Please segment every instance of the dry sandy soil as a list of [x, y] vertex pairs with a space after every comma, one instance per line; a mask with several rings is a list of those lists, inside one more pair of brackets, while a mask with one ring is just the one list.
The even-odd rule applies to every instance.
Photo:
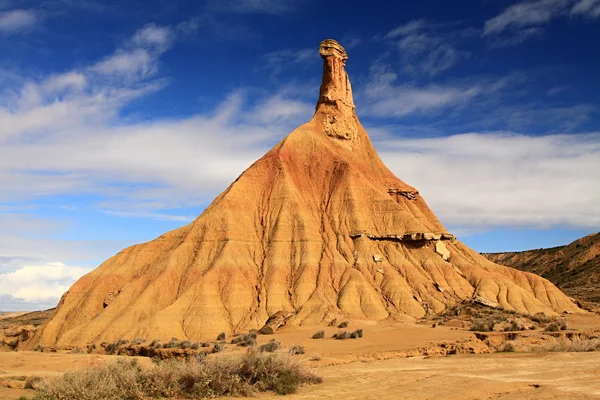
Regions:
[[[329, 337], [339, 329], [330, 327], [312, 328], [284, 328], [273, 335], [285, 345], [300, 344], [306, 347], [305, 359], [309, 365], [317, 369], [324, 380], [323, 384], [301, 388], [297, 394], [286, 397], [292, 399], [465, 399], [581, 399], [600, 398], [600, 353], [519, 353], [463, 354], [449, 356], [405, 357], [415, 349], [434, 349], [430, 354], [440, 349], [440, 345], [461, 343], [478, 344], [473, 333], [465, 330], [442, 326], [435, 328], [410, 322], [392, 322], [352, 321], [348, 329], [364, 328], [365, 335], [363, 339], [336, 341]], [[34, 375], [46, 377], [112, 360], [117, 357], [88, 354], [22, 352], [0, 352], [0, 399], [16, 399], [20, 396], [31, 396], [34, 392], [22, 389], [24, 377]], [[586, 331], [600, 329], [600, 316], [588, 314], [568, 316], [569, 327]], [[325, 330], [328, 338], [318, 340], [308, 339], [318, 329]], [[307, 361], [315, 354], [320, 354], [321, 361]], [[274, 336], [260, 336], [259, 343], [265, 342]], [[282, 397], [267, 394], [260, 397], [267, 399]], [[244, 349], [228, 346], [236, 352]]]

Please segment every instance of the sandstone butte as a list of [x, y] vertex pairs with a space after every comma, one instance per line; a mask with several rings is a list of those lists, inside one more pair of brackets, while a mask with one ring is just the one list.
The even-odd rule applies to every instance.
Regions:
[[271, 315], [289, 315], [287, 326], [322, 324], [336, 317], [378, 320], [432, 315], [468, 298], [526, 313], [544, 312], [550, 314], [582, 311], [546, 278], [495, 264], [460, 242], [444, 228], [416, 189], [397, 178], [382, 162], [357, 117], [350, 82], [344, 66], [348, 57], [343, 47], [333, 40], [324, 40], [319, 47], [325, 66], [314, 118], [291, 133], [245, 171], [192, 223], [163, 235], [154, 240], [125, 249], [77, 281], [62, 298], [52, 319], [40, 330], [32, 343], [64, 346], [137, 337], [167, 339], [213, 339], [222, 331], [232, 334], [262, 327]]

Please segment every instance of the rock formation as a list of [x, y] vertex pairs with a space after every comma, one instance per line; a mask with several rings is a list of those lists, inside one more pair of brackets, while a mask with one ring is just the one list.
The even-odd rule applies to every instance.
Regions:
[[576, 240], [568, 245], [551, 248], [531, 250], [519, 252], [494, 253], [484, 254], [487, 258], [496, 263], [529, 272], [537, 274], [551, 281], [567, 294], [575, 298], [583, 304], [584, 308], [600, 312], [600, 232]]
[[345, 69], [346, 51], [334, 39], [321, 42], [320, 53], [324, 60], [323, 80], [315, 114], [310, 121], [296, 129], [245, 171], [192, 223], [163, 235], [150, 242], [125, 249], [76, 282], [62, 298], [55, 315], [36, 339], [37, 343], [48, 345], [71, 345], [140, 337], [166, 339], [170, 338], [211, 339], [223, 331], [229, 334], [262, 328], [271, 315], [292, 315], [285, 320], [287, 325], [310, 325], [328, 321], [338, 316], [379, 320], [404, 315], [419, 317], [439, 312], [460, 301], [478, 296], [508, 309], [531, 313], [578, 312], [578, 308], [550, 282], [535, 275], [496, 265], [456, 240], [441, 224], [416, 189], [398, 179], [381, 161], [356, 115], [350, 83]]

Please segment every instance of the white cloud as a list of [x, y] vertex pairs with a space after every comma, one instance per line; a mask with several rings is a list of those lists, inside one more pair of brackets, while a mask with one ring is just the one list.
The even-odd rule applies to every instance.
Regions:
[[29, 302], [47, 302], [55, 304], [62, 294], [67, 291], [72, 284], [85, 273], [89, 272], [93, 268], [87, 267], [68, 266], [60, 262], [52, 262], [42, 265], [26, 265], [12, 272], [4, 273], [0, 273], [0, 295], [9, 295], [15, 298], [19, 298]]
[[[594, 18], [600, 17], [600, 0], [535, 0], [531, 1], [523, 1], [507, 8], [500, 14], [486, 21], [484, 25], [483, 35], [487, 36], [496, 35], [512, 31], [517, 33], [507, 40], [505, 45], [516, 44], [524, 41], [527, 37], [538, 36], [542, 31], [541, 26], [548, 23], [555, 18], [573, 16], [580, 16]], [[532, 30], [533, 27], [538, 27], [537, 30]]]
[[410, 114], [437, 111], [450, 107], [456, 107], [468, 102], [483, 92], [484, 88], [479, 85], [471, 85], [459, 86], [430, 84], [424, 87], [419, 87], [408, 84], [397, 84], [397, 75], [388, 67], [382, 64], [374, 64], [371, 69], [371, 78], [365, 87], [365, 96], [368, 101], [366, 107], [362, 108], [362, 114], [383, 117], [402, 117]]
[[31, 10], [17, 9], [3, 12], [0, 12], [0, 33], [16, 33], [25, 31], [35, 26], [38, 19], [36, 12]]
[[163, 50], [170, 46], [174, 38], [174, 34], [170, 27], [158, 26], [155, 24], [148, 24], [136, 32], [131, 40], [133, 44], [142, 47], [155, 46], [160, 49]]
[[600, 0], [579, 0], [572, 6], [571, 13], [574, 15], [581, 15], [596, 18], [600, 17]]
[[430, 26], [429, 22], [423, 19], [417, 19], [401, 25], [388, 32], [383, 38], [386, 39], [393, 39], [399, 37], [406, 36], [422, 30]]
[[535, 1], [527, 1], [515, 4], [509, 7], [503, 12], [495, 17], [486, 21], [484, 27], [484, 34], [486, 35], [499, 33], [509, 28], [518, 28], [544, 24], [566, 11], [572, 2], [572, 0], [537, 0]]
[[600, 163], [600, 133], [569, 135], [554, 135], [530, 136], [506, 132], [472, 133], [439, 138], [385, 140], [375, 144], [385, 162], [401, 179], [417, 187], [444, 224], [488, 229], [494, 226], [521, 226], [542, 228], [562, 225], [591, 228], [600, 226]]

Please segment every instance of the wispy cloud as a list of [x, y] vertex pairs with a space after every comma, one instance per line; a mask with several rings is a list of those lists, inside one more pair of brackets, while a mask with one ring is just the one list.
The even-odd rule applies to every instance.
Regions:
[[102, 210], [105, 214], [110, 215], [126, 218], [138, 218], [168, 221], [184, 222], [185, 223], [190, 222], [197, 217], [195, 216], [186, 216], [169, 214], [152, 212], [143, 212], [139, 211], [135, 212], [122, 211], [106, 210]]
[[574, 5], [571, 10], [572, 15], [581, 15], [590, 17], [595, 18], [600, 18], [600, 0], [579, 0]]
[[273, 77], [279, 75], [285, 68], [289, 68], [291, 65], [304, 64], [317, 60], [319, 60], [317, 49], [307, 48], [301, 49], [286, 49], [268, 53], [263, 56], [265, 63], [265, 68], [269, 69]]
[[458, 47], [459, 39], [467, 32], [456, 28], [456, 24], [448, 24], [432, 23], [421, 19], [408, 22], [395, 28], [384, 35], [383, 39], [393, 42], [396, 46], [403, 65], [404, 71], [411, 74], [422, 74], [433, 76], [449, 69], [470, 57], [471, 53]]
[[561, 17], [568, 17], [572, 16], [579, 17], [595, 18], [600, 17], [600, 0], [530, 0], [520, 2], [507, 8], [501, 13], [485, 22], [483, 31], [483, 35], [489, 37], [502, 34], [507, 35], [507, 38], [493, 41], [494, 43], [506, 46], [523, 42], [528, 38], [540, 36], [544, 32], [543, 26], [547, 24], [552, 20]]
[[251, 13], [274, 14], [279, 15], [288, 13], [296, 10], [300, 6], [303, 1], [301, 0], [209, 0], [207, 7], [210, 10], [225, 13]]
[[364, 89], [366, 107], [362, 108], [364, 114], [381, 117], [401, 117], [413, 114], [424, 114], [438, 111], [452, 107], [459, 107], [485, 92], [489, 93], [499, 88], [498, 84], [484, 87], [482, 83], [459, 85], [444, 84], [444, 85], [428, 84], [424, 86], [417, 86], [413, 84], [398, 82], [398, 77], [388, 65], [377, 63], [371, 67], [370, 79]]
[[31, 29], [35, 26], [39, 19], [37, 14], [34, 10], [17, 9], [9, 11], [0, 12], [0, 34], [10, 34], [21, 33]]

